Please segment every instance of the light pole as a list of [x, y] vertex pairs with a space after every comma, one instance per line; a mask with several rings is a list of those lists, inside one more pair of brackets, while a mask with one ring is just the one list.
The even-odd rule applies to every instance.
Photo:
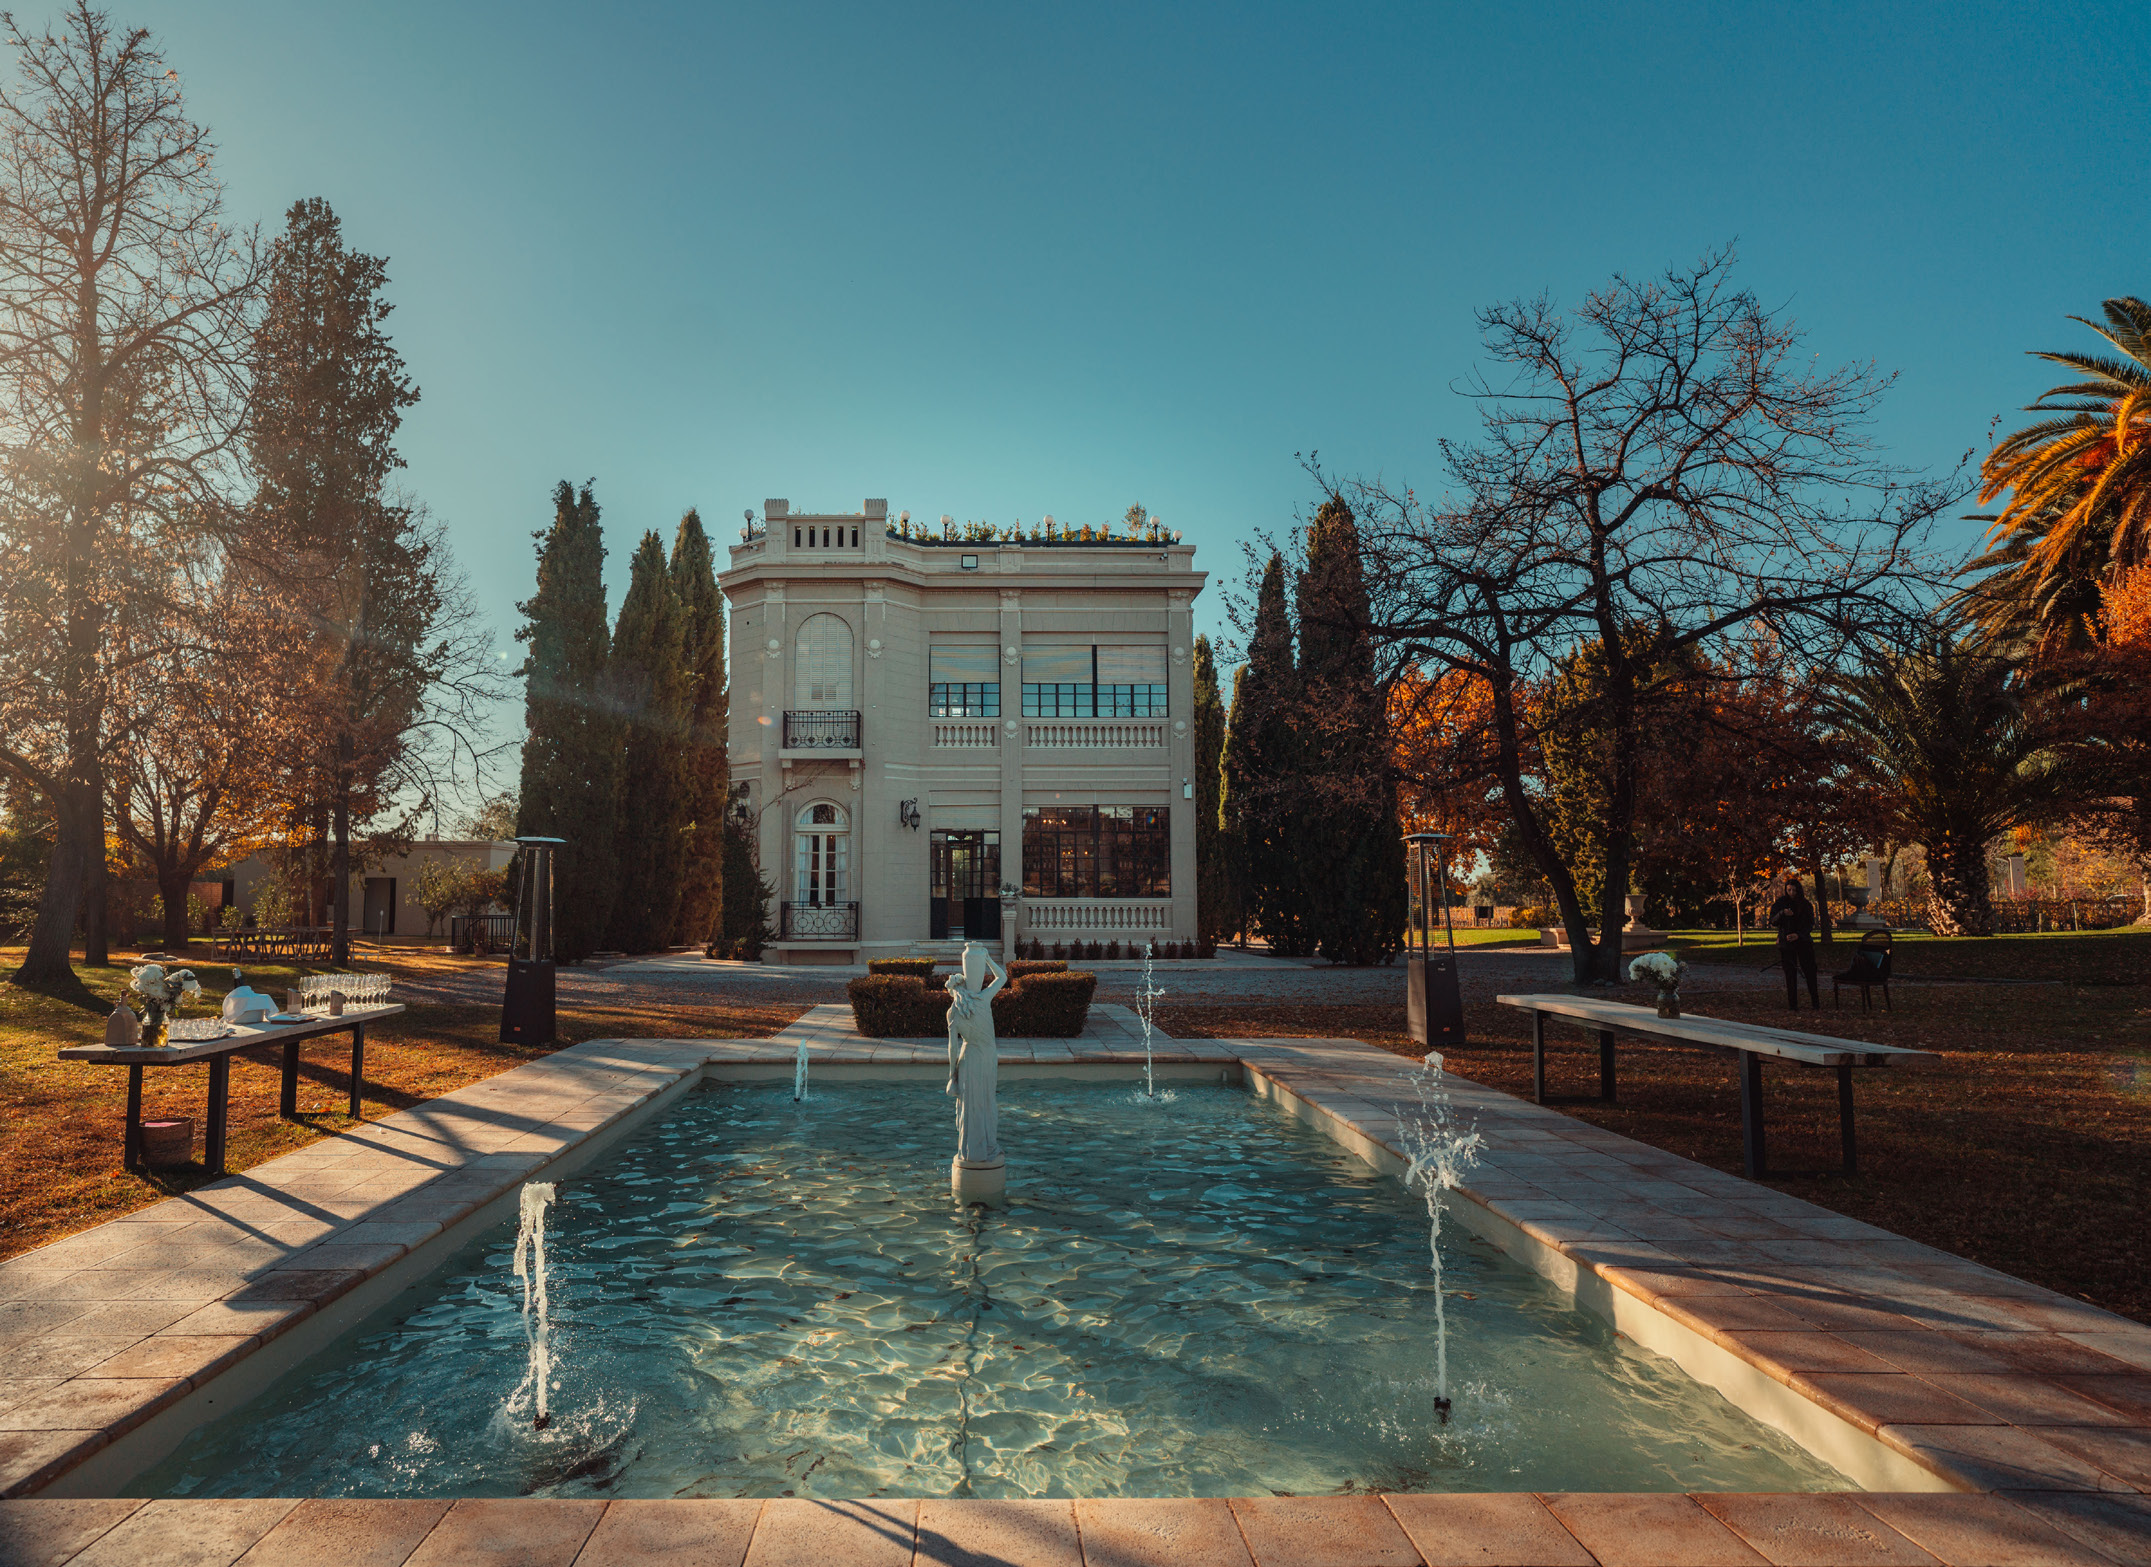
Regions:
[[[1446, 883], [1446, 847], [1451, 835], [1432, 833], [1406, 834], [1410, 918], [1407, 931], [1408, 1029], [1414, 1039], [1430, 1050], [1440, 1046], [1459, 1047], [1465, 1040], [1458, 972]], [[1432, 941], [1432, 900], [1438, 893], [1442, 905], [1445, 946], [1438, 949]]]

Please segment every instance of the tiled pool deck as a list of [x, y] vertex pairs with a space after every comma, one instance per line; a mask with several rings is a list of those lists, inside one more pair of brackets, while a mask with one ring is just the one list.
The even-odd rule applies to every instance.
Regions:
[[[909, 1076], [944, 1059], [940, 1046], [858, 1039], [839, 1008], [817, 1008], [778, 1041], [590, 1041], [0, 1264], [0, 1496], [0, 1567], [15, 1563], [575, 1563], [820, 1564], [938, 1562], [1173, 1564], [1701, 1563], [2151, 1563], [2151, 1328], [1528, 1103], [1451, 1078], [1452, 1098], [1489, 1144], [1455, 1217], [1568, 1289], [1586, 1306], [1838, 1466], [1864, 1491], [1797, 1496], [1526, 1495], [1005, 1502], [139, 1501], [108, 1499], [193, 1427], [245, 1398], [424, 1273], [477, 1228], [511, 1216], [522, 1181], [571, 1173], [702, 1077], [787, 1077], [801, 1039], [825, 1077]], [[1397, 1115], [1414, 1104], [1402, 1059], [1349, 1040], [1167, 1042], [1157, 1061], [1172, 1076], [1233, 1074], [1384, 1168], [1399, 1169]], [[1137, 1071], [1142, 1060], [1123, 1008], [1101, 1007], [1083, 1040], [1005, 1042], [1006, 1071]]]

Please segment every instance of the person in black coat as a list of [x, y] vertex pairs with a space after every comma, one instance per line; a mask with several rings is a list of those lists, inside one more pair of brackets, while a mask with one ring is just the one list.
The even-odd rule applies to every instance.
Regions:
[[1785, 980], [1788, 1006], [1797, 1011], [1798, 977], [1804, 972], [1812, 1006], [1819, 1009], [1819, 994], [1817, 961], [1813, 940], [1815, 912], [1797, 878], [1788, 873], [1781, 882], [1779, 894], [1771, 906], [1769, 920], [1776, 930], [1779, 959]]

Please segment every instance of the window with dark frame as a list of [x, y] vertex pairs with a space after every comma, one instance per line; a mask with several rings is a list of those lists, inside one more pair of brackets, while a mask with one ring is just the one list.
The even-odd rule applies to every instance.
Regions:
[[1024, 808], [1023, 853], [1024, 895], [1045, 898], [1125, 898], [1170, 896], [1169, 808], [1122, 806], [1041, 806]]
[[1148, 645], [1097, 645], [1059, 648], [1043, 647], [1025, 650], [1021, 699], [1023, 716], [1038, 718], [1163, 718], [1169, 716], [1164, 647]]

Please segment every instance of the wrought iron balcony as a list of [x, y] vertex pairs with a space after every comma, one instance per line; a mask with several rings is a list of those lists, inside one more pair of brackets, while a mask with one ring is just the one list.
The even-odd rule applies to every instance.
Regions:
[[861, 748], [861, 714], [857, 711], [788, 711], [784, 713], [782, 749], [786, 751], [803, 750], [856, 751]]
[[859, 904], [855, 902], [810, 904], [785, 902], [781, 906], [781, 935], [786, 940], [857, 940], [859, 926]]

